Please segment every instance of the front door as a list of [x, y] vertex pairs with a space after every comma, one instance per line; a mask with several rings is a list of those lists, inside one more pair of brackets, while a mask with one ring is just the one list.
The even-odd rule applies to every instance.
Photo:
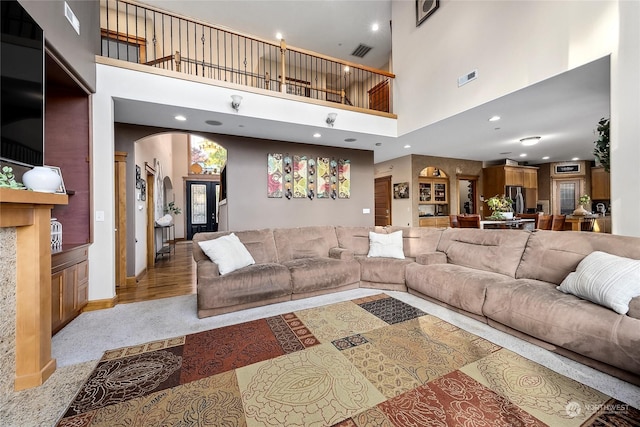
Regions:
[[217, 231], [218, 226], [217, 219], [217, 206], [219, 183], [210, 181], [186, 181], [186, 202], [187, 208], [186, 212], [187, 220], [187, 240], [191, 240], [194, 234], [200, 232], [208, 232]]

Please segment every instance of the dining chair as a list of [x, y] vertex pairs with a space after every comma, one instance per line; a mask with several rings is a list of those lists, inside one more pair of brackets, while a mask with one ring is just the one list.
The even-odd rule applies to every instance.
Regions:
[[551, 230], [552, 228], [552, 221], [553, 217], [554, 216], [550, 215], [541, 214], [538, 220], [538, 224], [537, 228], [543, 230]]
[[529, 214], [525, 213], [521, 213], [523, 214], [518, 214], [517, 216], [522, 219], [534, 219], [534, 228], [538, 228], [538, 225], [541, 213], [533, 213]]
[[458, 228], [459, 226], [457, 219], [457, 216], [459, 215], [449, 215], [449, 219], [450, 227], [453, 228]]
[[480, 215], [457, 215], [458, 228], [480, 228], [480, 222], [481, 218]]
[[553, 215], [552, 220], [552, 225], [551, 229], [555, 231], [564, 231], [564, 226], [566, 218], [566, 215]]

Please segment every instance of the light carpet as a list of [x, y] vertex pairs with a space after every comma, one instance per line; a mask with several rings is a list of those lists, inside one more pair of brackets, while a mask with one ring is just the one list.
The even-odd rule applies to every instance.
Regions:
[[214, 425], [219, 426], [421, 426], [428, 425], [555, 426], [636, 425], [640, 420], [640, 411], [603, 393], [531, 361], [511, 351], [385, 294], [378, 294], [319, 307], [304, 309], [209, 330], [122, 348], [106, 352], [65, 413], [60, 426]]

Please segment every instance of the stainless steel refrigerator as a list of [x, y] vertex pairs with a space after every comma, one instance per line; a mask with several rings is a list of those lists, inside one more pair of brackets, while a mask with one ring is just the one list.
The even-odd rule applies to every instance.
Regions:
[[525, 198], [525, 192], [523, 187], [519, 186], [506, 186], [505, 195], [510, 198], [513, 202], [512, 206], [514, 214], [520, 214], [525, 213], [526, 209]]

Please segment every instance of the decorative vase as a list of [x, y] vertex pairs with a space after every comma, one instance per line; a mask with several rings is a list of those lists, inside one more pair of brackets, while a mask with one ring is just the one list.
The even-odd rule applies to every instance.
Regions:
[[510, 220], [508, 219], [513, 219], [514, 213], [512, 212], [501, 212], [502, 217], [505, 219]]
[[23, 174], [22, 180], [24, 184], [28, 189], [39, 192], [54, 193], [57, 191], [61, 183], [61, 177], [48, 167], [37, 166]]
[[572, 215], [577, 216], [584, 216], [590, 214], [585, 208], [585, 205], [579, 205], [579, 207], [578, 208], [574, 210]]

